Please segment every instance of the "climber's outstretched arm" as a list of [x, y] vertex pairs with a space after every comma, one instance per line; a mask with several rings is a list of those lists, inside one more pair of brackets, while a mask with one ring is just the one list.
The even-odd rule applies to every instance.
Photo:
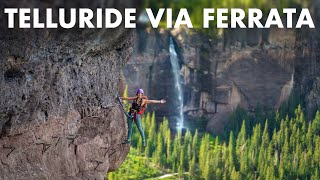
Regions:
[[162, 99], [163, 100], [145, 100], [143, 101], [147, 104], [153, 104], [151, 103], [157, 104], [161, 104], [166, 103], [166, 100]]
[[137, 98], [135, 97], [120, 97], [121, 100], [135, 100]]

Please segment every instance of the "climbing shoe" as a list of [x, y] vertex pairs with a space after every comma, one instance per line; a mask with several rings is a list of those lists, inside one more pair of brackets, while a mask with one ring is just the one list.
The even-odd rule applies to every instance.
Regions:
[[146, 142], [144, 141], [142, 143], [144, 148], [146, 146]]
[[121, 144], [129, 144], [130, 146], [131, 142], [130, 140], [126, 140]]

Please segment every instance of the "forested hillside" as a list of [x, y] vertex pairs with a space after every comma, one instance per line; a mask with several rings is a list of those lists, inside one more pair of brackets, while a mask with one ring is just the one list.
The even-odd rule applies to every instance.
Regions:
[[[247, 120], [243, 119], [241, 128], [237, 136], [230, 130], [229, 137], [223, 140], [217, 136], [211, 136], [208, 134], [199, 134], [197, 130], [192, 134], [189, 130], [183, 135], [179, 132], [173, 135], [168, 127], [168, 120], [164, 119], [162, 123], [157, 126], [155, 122], [155, 114], [148, 113], [143, 119], [143, 126], [146, 132], [147, 138], [147, 146], [143, 148], [140, 136], [137, 130], [134, 131], [133, 142], [129, 156], [120, 169], [115, 172], [107, 174], [109, 179], [139, 179], [152, 178], [171, 173], [178, 173], [177, 176], [192, 179], [197, 179], [201, 178], [208, 179], [292, 179], [319, 179], [320, 157], [320, 112], [316, 113], [315, 118], [311, 121], [306, 120], [300, 105], [295, 109], [294, 117], [284, 116], [283, 118], [279, 113], [275, 113], [273, 122], [265, 119], [264, 123], [258, 123], [251, 127], [246, 126]], [[277, 126], [270, 125], [275, 123]]]

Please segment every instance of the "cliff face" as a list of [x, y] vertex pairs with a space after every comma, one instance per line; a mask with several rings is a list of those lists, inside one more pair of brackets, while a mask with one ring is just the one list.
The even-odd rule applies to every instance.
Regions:
[[238, 106], [253, 111], [257, 105], [267, 110], [276, 109], [294, 92], [296, 96], [300, 96], [306, 104], [306, 110], [310, 117], [319, 106], [319, 66], [318, 29], [300, 29], [302, 30], [272, 28], [267, 30], [255, 29], [235, 29], [222, 31], [222, 38], [218, 39], [212, 38], [198, 31], [182, 28], [170, 31], [162, 30], [153, 30], [141, 27], [138, 31], [137, 49], [123, 72], [130, 90], [141, 87], [146, 89], [147, 95], [153, 98], [167, 98], [167, 106], [150, 107], [150, 110], [156, 110], [159, 116], [165, 116], [169, 118], [171, 127], [175, 128], [176, 122], [172, 120], [178, 115], [176, 109], [178, 101], [175, 92], [175, 86], [170, 63], [169, 40], [171, 35], [175, 40], [175, 45], [179, 56], [180, 70], [184, 95], [184, 114], [186, 118], [185, 126], [205, 129], [213, 133], [221, 132], [231, 112]]
[[320, 1], [313, 0], [312, 3], [311, 10], [314, 16], [316, 29], [302, 29], [297, 32], [297, 39], [296, 54], [297, 58], [295, 62], [295, 84], [294, 89], [296, 93], [301, 97], [305, 104], [307, 115], [309, 117], [313, 117], [316, 111], [320, 109], [320, 70], [319, 72], [320, 66], [320, 24], [319, 20], [320, 14], [319, 10], [320, 8]]
[[[179, 55], [180, 71], [183, 80], [182, 84], [184, 93], [184, 113], [186, 117], [185, 125], [203, 128], [213, 132], [223, 129], [223, 124], [227, 122], [228, 116], [237, 106], [252, 110], [259, 104], [268, 109], [276, 108], [284, 101], [288, 98], [292, 89], [294, 73], [294, 61], [295, 57], [293, 47], [295, 38], [290, 30], [284, 31], [279, 34], [278, 30], [270, 30], [273, 37], [269, 37], [270, 44], [260, 47], [260, 37], [265, 33], [258, 30], [225, 32], [225, 40], [220, 40], [212, 39], [201, 32], [181, 28], [170, 32], [166, 31], [146, 30], [137, 34], [144, 39], [138, 39], [137, 44], [146, 43], [143, 51], [138, 49], [124, 70], [124, 75], [129, 86], [129, 89], [134, 89], [139, 87], [146, 88], [147, 94], [153, 98], [166, 98], [168, 101], [166, 107], [150, 107], [151, 110], [156, 110], [159, 116], [163, 115], [173, 119], [177, 114], [176, 108], [178, 103], [175, 91], [175, 86], [170, 62], [169, 43], [169, 37], [173, 36], [175, 40], [176, 49]], [[256, 34], [256, 40], [252, 37], [246, 40], [235, 39], [231, 35], [236, 34], [247, 35], [246, 34]], [[209, 122], [195, 121], [195, 119], [208, 119]], [[288, 40], [284, 43], [282, 40], [283, 33]], [[175, 127], [175, 122], [170, 121], [173, 128]]]
[[[0, 56], [0, 87], [0, 179], [103, 179], [106, 172], [114, 170], [119, 167], [129, 151], [129, 146], [120, 145], [126, 136], [126, 127], [123, 114], [119, 109], [115, 98], [118, 91], [118, 86], [121, 69], [127, 61], [132, 52], [134, 32], [127, 30], [122, 27], [115, 29], [74, 29], [70, 30], [56, 29], [7, 29], [6, 17], [1, 13]], [[65, 3], [61, 1], [30, 1], [26, 2], [14, 1], [1, 1], [0, 8], [9, 7], [27, 7], [52, 8], [65, 7], [63, 8], [86, 7], [93, 9], [99, 7], [112, 7], [117, 8], [132, 7], [137, 2], [113, 1], [69, 1]]]

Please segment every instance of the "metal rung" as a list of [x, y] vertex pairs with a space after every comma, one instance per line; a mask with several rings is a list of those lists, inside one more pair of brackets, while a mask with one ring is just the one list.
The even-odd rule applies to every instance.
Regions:
[[15, 147], [4, 145], [3, 144], [3, 148], [6, 149], [11, 149]]
[[45, 145], [51, 145], [51, 144], [43, 140], [39, 139], [37, 139], [34, 143], [37, 145], [42, 145], [40, 144]]
[[76, 139], [79, 134], [74, 134], [76, 135], [68, 135], [65, 137], [69, 140], [73, 140]]

